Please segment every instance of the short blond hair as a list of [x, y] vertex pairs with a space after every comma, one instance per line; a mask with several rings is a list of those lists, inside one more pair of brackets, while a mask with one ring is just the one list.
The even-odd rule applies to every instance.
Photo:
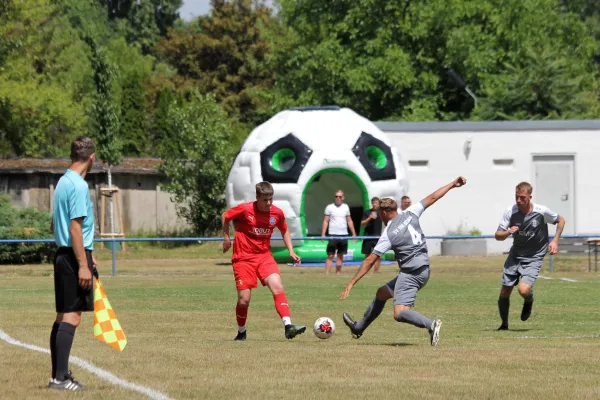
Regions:
[[382, 198], [380, 201], [380, 205], [379, 207], [381, 211], [396, 211], [398, 208], [397, 202], [394, 199], [390, 198]]
[[255, 185], [256, 191], [256, 195], [257, 197], [268, 196], [273, 196], [274, 192], [272, 185], [268, 182], [264, 181], [259, 183]]
[[533, 189], [532, 185], [527, 182], [523, 181], [524, 182], [520, 182], [516, 187], [516, 192], [519, 192], [526, 191], [528, 195], [531, 195], [533, 190]]

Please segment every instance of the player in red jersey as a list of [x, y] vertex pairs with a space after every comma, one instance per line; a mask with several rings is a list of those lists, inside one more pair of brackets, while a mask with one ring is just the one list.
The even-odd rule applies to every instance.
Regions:
[[285, 338], [292, 339], [305, 331], [307, 327], [291, 324], [290, 310], [281, 279], [278, 266], [270, 251], [270, 240], [275, 226], [279, 229], [283, 237], [283, 241], [296, 265], [300, 263], [300, 258], [293, 250], [291, 235], [288, 230], [284, 214], [282, 210], [272, 204], [273, 196], [273, 186], [267, 182], [261, 182], [256, 185], [256, 201], [243, 203], [226, 211], [222, 216], [222, 226], [224, 238], [223, 247], [223, 253], [227, 252], [231, 246], [229, 230], [230, 221], [234, 221], [235, 229], [235, 238], [233, 248], [232, 262], [238, 296], [236, 308], [236, 314], [238, 326], [238, 334], [234, 340], [246, 340], [246, 322], [252, 289], [257, 287], [257, 277], [262, 285], [268, 287], [273, 295], [276, 310], [282, 319], [285, 329]]

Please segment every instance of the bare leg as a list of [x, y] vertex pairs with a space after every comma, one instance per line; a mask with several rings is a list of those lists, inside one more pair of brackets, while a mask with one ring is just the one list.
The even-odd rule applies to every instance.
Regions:
[[374, 265], [374, 272], [373, 272], [374, 274], [379, 272], [380, 271], [381, 259], [382, 258], [378, 258]]
[[325, 274], [329, 274], [331, 270], [333, 263], [334, 254], [329, 254], [328, 253], [327, 258], [325, 265]]
[[343, 259], [344, 255], [339, 253], [337, 254], [336, 267], [336, 275], [339, 275], [341, 272], [343, 264]]

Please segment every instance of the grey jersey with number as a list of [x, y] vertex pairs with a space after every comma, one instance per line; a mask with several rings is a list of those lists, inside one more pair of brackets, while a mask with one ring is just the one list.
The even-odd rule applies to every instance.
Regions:
[[518, 258], [531, 259], [540, 259], [544, 257], [547, 251], [549, 241], [547, 223], [556, 224], [559, 219], [559, 215], [543, 205], [534, 204], [531, 212], [527, 214], [523, 214], [515, 204], [507, 209], [503, 215], [498, 227], [498, 231], [505, 231], [516, 225], [519, 229], [514, 236], [513, 244], [510, 250], [510, 254]]
[[411, 206], [394, 218], [389, 221], [376, 246], [373, 251], [374, 254], [381, 256], [390, 249], [394, 251], [396, 259], [402, 271], [411, 271], [429, 264], [429, 259], [425, 236], [420, 228], [419, 218], [425, 209], [422, 201]]

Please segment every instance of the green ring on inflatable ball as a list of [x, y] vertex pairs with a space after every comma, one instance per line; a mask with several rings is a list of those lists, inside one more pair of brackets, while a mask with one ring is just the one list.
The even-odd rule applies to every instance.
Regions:
[[[304, 241], [304, 245], [293, 247], [296, 254], [301, 257], [302, 262], [324, 262], [327, 258], [326, 249], [327, 245], [327, 241], [322, 242], [319, 240], [312, 240], [308, 241]], [[349, 239], [348, 244], [348, 255], [352, 254], [352, 259], [348, 259], [347, 261], [360, 261], [364, 260], [365, 256], [361, 251], [362, 249], [362, 240], [358, 240], [356, 243]], [[271, 250], [275, 261], [279, 263], [288, 263], [292, 261], [286, 248], [274, 247]], [[383, 260], [392, 261], [394, 260], [394, 253], [386, 253], [382, 258]]]
[[278, 172], [286, 172], [292, 169], [296, 162], [296, 155], [293, 149], [287, 148], [281, 148], [275, 152], [271, 158], [270, 162], [273, 169]]
[[366, 148], [367, 157], [372, 166], [379, 170], [385, 168], [388, 162], [387, 158], [383, 150], [377, 146], [371, 145]]

